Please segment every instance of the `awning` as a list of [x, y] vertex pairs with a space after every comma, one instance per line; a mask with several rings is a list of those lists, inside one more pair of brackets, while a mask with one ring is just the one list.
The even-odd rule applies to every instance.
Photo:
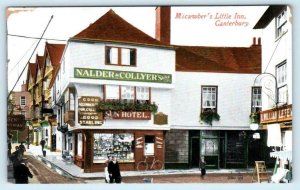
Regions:
[[284, 160], [287, 160], [292, 161], [292, 151], [275, 151], [277, 152], [272, 152], [270, 153], [270, 157], [277, 158]]
[[270, 146], [281, 147], [282, 145], [281, 136], [281, 132], [280, 125], [278, 124], [269, 124], [268, 126], [267, 124], [268, 133], [267, 146], [270, 147]]

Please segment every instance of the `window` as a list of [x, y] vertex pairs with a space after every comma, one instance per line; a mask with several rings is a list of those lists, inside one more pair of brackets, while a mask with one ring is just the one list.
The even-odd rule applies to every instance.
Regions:
[[286, 60], [276, 66], [276, 72], [277, 84], [278, 102], [280, 104], [286, 104], [288, 101], [288, 96], [287, 79], [287, 67]]
[[202, 86], [202, 110], [207, 109], [212, 109], [216, 111], [217, 107], [217, 87], [215, 86]]
[[82, 156], [82, 144], [83, 146], [82, 139], [82, 133], [78, 133], [77, 136], [77, 154], [78, 156]]
[[260, 87], [252, 87], [252, 104], [251, 109], [252, 107], [251, 111], [252, 113], [254, 112], [258, 112], [262, 110], [262, 95], [261, 97], [262, 88]]
[[279, 37], [287, 31], [286, 24], [287, 26], [286, 22], [287, 24], [287, 10], [285, 9], [279, 14], [280, 15], [276, 17], [276, 38]]
[[120, 100], [118, 99], [129, 101], [137, 101], [137, 103], [150, 103], [150, 92], [151, 92], [149, 87], [142, 87], [126, 86], [110, 85], [106, 85], [105, 88], [105, 99], [108, 100]]
[[26, 97], [25, 96], [21, 96], [20, 99], [20, 104], [21, 106], [25, 106], [26, 104]]
[[130, 161], [134, 160], [134, 153], [133, 149], [134, 139], [134, 135], [130, 133], [121, 133], [117, 134], [103, 133], [95, 133], [94, 136], [94, 162], [97, 161], [103, 162], [107, 160], [108, 156], [115, 156], [119, 160], [126, 161]]
[[105, 88], [105, 98], [109, 100], [110, 98], [110, 100], [117, 99], [118, 101], [119, 97], [119, 86], [117, 85], [106, 85]]
[[154, 155], [154, 150], [155, 136], [145, 136], [145, 142], [144, 151], [144, 155]]
[[148, 102], [149, 104], [150, 98], [149, 87], [136, 87], [136, 99], [138, 103], [144, 103]]
[[64, 95], [64, 113], [68, 112], [69, 111], [74, 111], [75, 109], [75, 102], [74, 93], [74, 89], [70, 88], [68, 89], [67, 89]]
[[132, 100], [133, 102], [134, 98], [134, 87], [130, 86], [121, 86], [121, 99], [124, 100]]
[[125, 48], [115, 47], [106, 47], [105, 52], [106, 50], [105, 56], [106, 54], [106, 64], [113, 65], [117, 65], [132, 66], [136, 66], [136, 50], [134, 49]]

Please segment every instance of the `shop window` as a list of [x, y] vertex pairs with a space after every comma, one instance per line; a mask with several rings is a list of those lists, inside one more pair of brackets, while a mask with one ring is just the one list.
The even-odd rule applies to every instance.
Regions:
[[219, 153], [219, 139], [202, 139], [201, 144], [201, 155], [218, 155]]
[[132, 148], [132, 143], [133, 145], [134, 138], [133, 134], [129, 133], [112, 134], [106, 133], [95, 133], [94, 136], [94, 162], [105, 162], [108, 158], [110, 156], [115, 156], [118, 160], [125, 161], [133, 161], [134, 159], [134, 152]]
[[261, 102], [262, 96], [261, 97], [262, 88], [260, 87], [252, 87], [252, 102], [251, 111], [252, 113], [261, 111], [262, 109], [262, 100]]
[[144, 151], [144, 155], [154, 155], [154, 150], [155, 136], [145, 136], [145, 142]]
[[204, 111], [206, 109], [211, 109], [215, 111], [217, 111], [217, 87], [215, 86], [202, 86], [202, 111]]
[[131, 66], [135, 66], [136, 64], [136, 50], [134, 49], [125, 48], [115, 47], [107, 47], [105, 48], [106, 54], [105, 52], [106, 58], [106, 64], [111, 65], [116, 65]]

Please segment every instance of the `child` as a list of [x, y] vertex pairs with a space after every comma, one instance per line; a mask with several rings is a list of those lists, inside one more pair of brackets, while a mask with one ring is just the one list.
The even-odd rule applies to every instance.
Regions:
[[199, 168], [201, 172], [201, 178], [204, 179], [204, 175], [206, 175], [206, 172], [205, 163], [204, 159], [200, 158], [199, 163]]

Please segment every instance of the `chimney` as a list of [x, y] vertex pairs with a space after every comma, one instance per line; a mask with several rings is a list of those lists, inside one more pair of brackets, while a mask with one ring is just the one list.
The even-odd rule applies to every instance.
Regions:
[[256, 45], [256, 37], [253, 37], [253, 43], [252, 44], [253, 46]]
[[171, 10], [170, 6], [166, 6], [162, 7], [157, 7], [156, 10], [156, 32], [155, 30], [156, 39], [160, 41], [165, 44], [169, 45], [170, 43], [170, 38], [171, 16]]
[[22, 92], [27, 91], [27, 84], [24, 83], [24, 80], [23, 83], [21, 86], [21, 90]]
[[256, 44], [260, 46], [261, 44], [261, 39], [262, 38], [258, 37], [258, 44]]

